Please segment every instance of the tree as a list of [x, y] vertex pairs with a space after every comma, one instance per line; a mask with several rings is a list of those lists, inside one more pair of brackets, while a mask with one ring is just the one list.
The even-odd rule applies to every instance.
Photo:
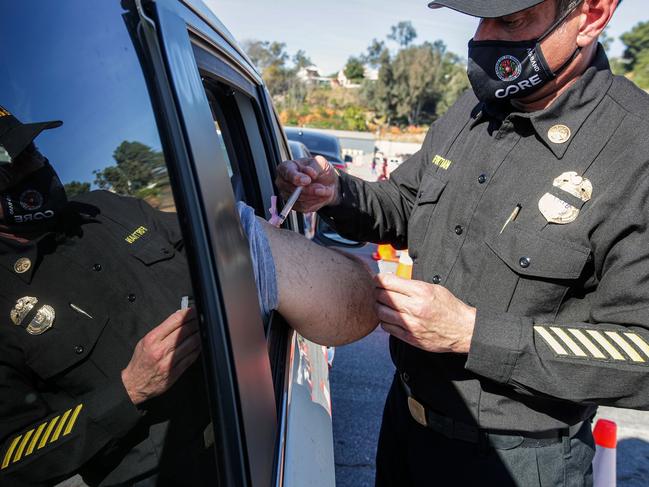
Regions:
[[393, 63], [393, 69], [395, 81], [394, 92], [397, 101], [396, 106], [396, 114], [399, 118], [406, 119], [409, 125], [415, 125], [419, 123], [423, 108], [425, 104], [435, 104], [435, 87], [439, 82], [439, 78], [443, 75], [441, 53], [432, 49], [430, 43], [419, 46], [406, 48], [398, 52]]
[[362, 62], [359, 58], [351, 56], [348, 60], [346, 65], [344, 69], [344, 74], [349, 80], [358, 81], [364, 79], [364, 66]]
[[460, 63], [459, 59], [454, 62], [452, 61], [446, 63], [446, 69], [444, 79], [444, 84], [445, 88], [436, 106], [436, 115], [440, 116], [444, 114], [470, 86], [470, 84], [465, 67]]
[[159, 182], [166, 172], [163, 154], [140, 142], [123, 141], [114, 151], [113, 155], [116, 165], [106, 167], [102, 170], [95, 170], [95, 184], [101, 189], [109, 189], [121, 194], [132, 195], [152, 184]]
[[599, 41], [607, 52], [609, 52], [611, 46], [614, 40], [608, 33], [608, 27], [600, 34]]
[[64, 186], [67, 197], [71, 199], [81, 194], [89, 192], [91, 188], [91, 184], [87, 182], [72, 181], [64, 185]]
[[643, 51], [637, 56], [633, 78], [633, 80], [639, 87], [649, 91], [649, 49]]
[[252, 62], [262, 73], [267, 67], [274, 66], [284, 67], [285, 63], [290, 58], [286, 50], [286, 43], [273, 42], [254, 40], [248, 40], [243, 43], [244, 49]]
[[364, 63], [369, 65], [374, 68], [380, 66], [382, 55], [386, 49], [385, 42], [373, 39], [370, 45], [367, 49], [366, 53], [361, 56], [361, 59]]
[[392, 123], [418, 125], [431, 122], [446, 111], [469, 86], [465, 67], [459, 58], [454, 54], [447, 52], [446, 47], [441, 40], [434, 43], [426, 43], [401, 49], [392, 57], [386, 49], [381, 55], [378, 81], [374, 83], [366, 83], [362, 91], [367, 104], [375, 111], [379, 118], [385, 121], [388, 125]]
[[623, 54], [623, 57], [627, 63], [628, 71], [633, 71], [638, 58], [643, 51], [649, 50], [649, 21], [638, 23], [631, 31], [625, 33], [621, 36], [621, 40], [625, 44], [626, 48]]
[[396, 116], [396, 112], [395, 99], [393, 95], [394, 81], [394, 75], [392, 65], [392, 61], [389, 53], [386, 49], [380, 54], [378, 79], [375, 83], [367, 82], [364, 86], [363, 94], [367, 104], [389, 125]]
[[286, 65], [290, 58], [284, 43], [253, 40], [249, 40], [243, 43], [246, 52], [251, 60], [261, 72], [263, 78], [275, 102], [281, 107], [295, 108], [298, 104], [303, 103], [306, 93], [306, 86], [297, 78], [297, 74], [300, 69], [314, 65], [303, 50], [299, 50], [292, 58], [293, 66]]
[[407, 48], [414, 40], [417, 36], [417, 33], [411, 21], [401, 21], [396, 25], [391, 27], [391, 33], [387, 37], [387, 38], [396, 42], [403, 48]]
[[284, 67], [276, 65], [271, 65], [262, 71], [262, 76], [270, 93], [275, 97], [285, 95], [289, 88], [291, 73]]
[[296, 70], [298, 70], [312, 66], [313, 66], [313, 63], [304, 50], [298, 50], [292, 59], [294, 65]]

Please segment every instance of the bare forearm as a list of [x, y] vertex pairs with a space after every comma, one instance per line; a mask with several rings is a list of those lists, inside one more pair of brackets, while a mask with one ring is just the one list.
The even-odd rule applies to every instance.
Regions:
[[320, 344], [332, 346], [342, 345], [362, 338], [371, 332], [379, 324], [373, 306], [374, 283], [369, 271], [362, 263], [337, 252], [320, 246], [293, 232], [277, 229], [265, 223], [263, 227], [269, 240], [276, 269], [279, 300], [278, 310], [291, 325], [306, 338]]

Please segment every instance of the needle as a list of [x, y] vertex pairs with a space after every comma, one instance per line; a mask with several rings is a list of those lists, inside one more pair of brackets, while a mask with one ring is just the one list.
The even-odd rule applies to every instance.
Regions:
[[293, 207], [299, 198], [303, 189], [301, 186], [296, 188], [287, 201], [281, 212], [279, 213], [277, 226], [279, 226], [285, 221]]

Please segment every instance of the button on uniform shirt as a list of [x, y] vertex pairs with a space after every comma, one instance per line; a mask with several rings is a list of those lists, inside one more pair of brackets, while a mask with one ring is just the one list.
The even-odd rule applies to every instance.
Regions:
[[482, 105], [471, 92], [464, 95], [430, 130], [420, 151], [400, 166], [386, 182], [368, 183], [347, 175], [341, 175], [342, 204], [320, 211], [345, 237], [408, 247], [414, 262], [413, 278], [445, 286], [460, 299], [477, 308], [477, 320], [469, 354], [432, 354], [391, 338], [391, 353], [398, 370], [407, 373], [413, 395], [436, 412], [492, 430], [543, 431], [572, 425], [593, 415], [597, 405], [649, 408], [649, 96], [626, 79], [612, 75], [602, 47], [586, 73], [546, 110], [529, 114]]
[[[176, 215], [157, 212], [141, 201], [97, 190], [69, 204], [64, 232], [50, 233], [25, 245], [4, 239], [0, 241], [0, 442], [0, 486], [49, 485], [80, 472], [89, 485], [117, 485], [158, 470], [160, 485], [200, 485], [210, 477], [200, 470], [208, 464], [211, 452], [205, 449], [203, 433], [209, 422], [200, 363], [191, 367], [168, 392], [137, 407], [129, 399], [121, 379], [121, 371], [129, 364], [137, 341], [181, 307], [181, 297], [193, 295]], [[50, 306], [55, 314], [53, 326], [37, 336], [28, 332], [28, 326], [42, 307]], [[36, 298], [33, 308], [18, 325], [9, 317], [21, 298]]]

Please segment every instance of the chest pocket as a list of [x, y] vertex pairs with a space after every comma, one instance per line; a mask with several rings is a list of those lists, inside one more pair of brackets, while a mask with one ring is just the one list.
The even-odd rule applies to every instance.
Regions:
[[585, 266], [589, 260], [590, 250], [586, 247], [550, 240], [523, 228], [516, 222], [511, 222], [503, 233], [488, 237], [484, 242], [483, 257], [478, 276], [470, 292], [470, 302], [474, 305], [525, 316], [545, 317], [553, 319], [568, 289], [578, 286]]
[[[83, 315], [69, 308], [58, 306], [57, 315], [52, 328], [41, 335], [32, 336], [24, 332], [26, 363], [43, 381], [53, 380], [67, 370], [77, 367], [81, 362], [86, 360], [93, 350], [108, 321], [108, 316], [99, 316], [93, 311], [87, 309], [92, 318]], [[64, 383], [56, 384], [65, 388], [67, 380], [63, 379]]]
[[447, 183], [434, 176], [429, 175], [422, 181], [408, 224], [408, 246], [410, 255], [416, 258], [418, 251], [422, 245], [427, 233], [431, 218]]
[[172, 259], [175, 254], [175, 250], [172, 244], [160, 234], [152, 232], [147, 234], [142, 238], [132, 244], [131, 254], [139, 261], [148, 266], [160, 262]]

